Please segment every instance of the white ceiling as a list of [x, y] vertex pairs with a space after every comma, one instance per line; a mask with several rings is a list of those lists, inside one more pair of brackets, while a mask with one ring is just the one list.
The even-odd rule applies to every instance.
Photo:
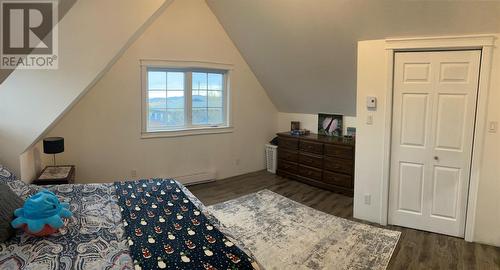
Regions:
[[358, 40], [377, 39], [389, 37], [467, 34], [500, 32], [500, 1], [417, 1], [355, 0], [207, 0], [207, 2], [266, 90], [279, 111], [307, 113], [328, 112], [355, 116], [356, 80], [356, 48]]

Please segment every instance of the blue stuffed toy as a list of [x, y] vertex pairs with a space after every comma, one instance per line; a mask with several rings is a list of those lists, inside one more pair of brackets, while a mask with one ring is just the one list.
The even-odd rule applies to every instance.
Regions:
[[64, 225], [63, 218], [68, 218], [72, 216], [72, 213], [70, 212], [68, 203], [61, 203], [55, 194], [45, 189], [28, 198], [24, 204], [23, 208], [16, 209], [14, 214], [17, 218], [14, 219], [11, 224], [15, 228], [23, 228], [28, 233], [37, 236], [45, 236], [54, 233]]

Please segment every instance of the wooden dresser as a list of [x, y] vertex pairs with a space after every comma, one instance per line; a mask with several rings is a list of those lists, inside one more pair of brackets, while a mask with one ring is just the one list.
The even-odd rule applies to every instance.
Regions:
[[339, 137], [330, 137], [316, 134], [312, 134], [303, 136], [293, 136], [288, 132], [278, 133], [278, 163], [277, 174], [281, 176], [297, 180], [309, 184], [348, 195], [353, 197], [354, 177], [355, 143], [354, 139], [346, 139]]

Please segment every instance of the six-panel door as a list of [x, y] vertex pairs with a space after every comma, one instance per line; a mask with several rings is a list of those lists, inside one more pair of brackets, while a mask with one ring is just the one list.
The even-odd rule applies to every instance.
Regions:
[[394, 73], [393, 118], [389, 204], [389, 223], [429, 231], [462, 237], [464, 236], [465, 220], [473, 137], [481, 51], [477, 50], [462, 51], [420, 52], [395, 52]]

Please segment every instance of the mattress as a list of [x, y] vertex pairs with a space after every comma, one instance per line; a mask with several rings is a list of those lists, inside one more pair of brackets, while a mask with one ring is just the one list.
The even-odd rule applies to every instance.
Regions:
[[[0, 243], [0, 269], [85, 269], [134, 269], [134, 260], [131, 256], [125, 228], [123, 223], [121, 211], [114, 183], [106, 183], [104, 184], [76, 184], [43, 186], [53, 192], [59, 197], [60, 201], [69, 203], [73, 216], [65, 222], [65, 226], [55, 234], [45, 237], [37, 237], [26, 234], [20, 231], [13, 237], [5, 243]], [[42, 187], [25, 184], [20, 180], [6, 181], [13, 191], [24, 199], [39, 191]], [[217, 227], [218, 221], [206, 211], [205, 206], [184, 186], [176, 181], [181, 190], [197, 208]], [[230, 235], [226, 235], [228, 239], [238, 244], [237, 240]]]

